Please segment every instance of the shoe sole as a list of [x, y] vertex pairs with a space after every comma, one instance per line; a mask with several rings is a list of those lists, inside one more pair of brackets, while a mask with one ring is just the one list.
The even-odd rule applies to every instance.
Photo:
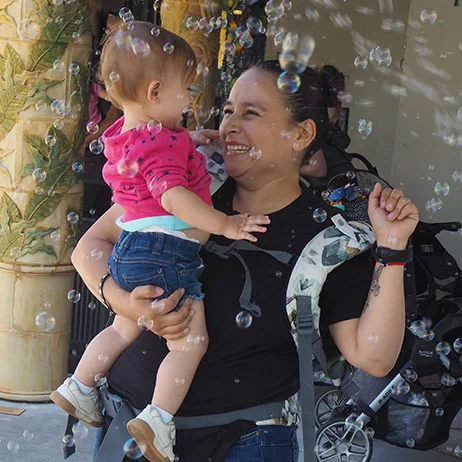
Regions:
[[52, 401], [67, 413], [72, 416], [78, 419], [88, 425], [92, 427], [99, 428], [103, 426], [102, 422], [100, 423], [93, 421], [89, 421], [76, 415], [76, 408], [65, 398], [57, 391], [53, 391], [50, 396], [51, 401]]
[[170, 462], [169, 458], [162, 455], [154, 445], [155, 434], [149, 425], [141, 419], [134, 419], [127, 423], [127, 430], [134, 439], [146, 459], [150, 462]]

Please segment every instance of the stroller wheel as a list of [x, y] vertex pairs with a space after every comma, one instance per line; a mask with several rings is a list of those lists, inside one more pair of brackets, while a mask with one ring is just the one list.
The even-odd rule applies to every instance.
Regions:
[[372, 439], [368, 437], [364, 431], [360, 429], [351, 427], [345, 427], [345, 419], [335, 419], [325, 424], [317, 431], [315, 441], [315, 447], [316, 461], [321, 462], [369, 462], [372, 456], [373, 444]]
[[315, 411], [314, 415], [316, 427], [320, 427], [333, 418], [332, 413], [334, 409], [345, 404], [347, 400], [347, 398], [341, 390], [337, 388], [331, 388], [320, 395], [316, 402], [315, 407]]

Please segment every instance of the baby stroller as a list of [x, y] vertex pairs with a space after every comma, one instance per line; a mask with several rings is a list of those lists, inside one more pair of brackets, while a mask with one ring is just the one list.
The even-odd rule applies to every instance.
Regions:
[[[330, 387], [319, 396], [315, 405], [314, 419], [318, 429], [315, 442], [317, 461], [328, 461], [366, 462], [372, 457], [372, 435], [396, 445], [425, 450], [441, 444], [448, 439], [450, 426], [462, 403], [462, 388], [459, 381], [462, 375], [458, 354], [450, 348], [453, 344], [458, 350], [462, 329], [461, 272], [455, 260], [443, 247], [436, 237], [440, 231], [456, 231], [461, 228], [461, 223], [442, 223], [432, 224], [420, 222], [413, 236], [414, 264], [407, 268], [409, 280], [406, 289], [406, 304], [408, 327], [405, 345], [393, 374], [384, 380], [371, 377], [359, 371], [352, 371], [350, 366], [343, 361], [325, 354], [326, 349], [317, 338], [312, 345], [315, 359], [314, 381], [318, 384], [341, 385], [340, 388]], [[361, 155], [344, 153], [347, 157], [361, 160], [366, 166], [367, 170], [352, 169], [343, 176], [344, 180], [338, 176], [325, 184], [320, 194], [325, 200], [341, 197], [348, 207], [348, 198], [343, 194], [338, 195], [339, 187], [351, 191], [354, 186], [359, 186], [366, 196], [378, 180], [385, 186], [390, 186], [378, 177], [377, 170]], [[350, 205], [349, 209], [357, 214], [358, 208]], [[432, 321], [435, 331], [428, 330]], [[357, 195], [352, 198], [357, 202]]]

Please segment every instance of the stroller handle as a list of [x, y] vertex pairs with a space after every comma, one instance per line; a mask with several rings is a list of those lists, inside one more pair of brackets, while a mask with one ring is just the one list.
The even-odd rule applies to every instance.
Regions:
[[450, 222], [432, 223], [428, 223], [420, 221], [418, 224], [415, 232], [419, 234], [419, 233], [423, 233], [430, 234], [434, 236], [438, 234], [442, 231], [446, 231], [455, 232], [462, 228], [462, 224], [459, 222]]

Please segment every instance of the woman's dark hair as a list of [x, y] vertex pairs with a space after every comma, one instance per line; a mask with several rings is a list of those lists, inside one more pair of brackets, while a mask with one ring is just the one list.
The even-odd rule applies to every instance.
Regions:
[[[292, 94], [281, 92], [293, 122], [300, 123], [308, 119], [312, 119], [316, 125], [316, 137], [309, 146], [303, 162], [304, 164], [308, 162], [312, 155], [326, 144], [329, 127], [329, 121], [328, 108], [336, 108], [340, 103], [337, 96], [340, 91], [344, 91], [345, 87], [345, 76], [333, 66], [326, 65], [319, 68], [311, 67], [307, 67], [305, 71], [300, 74], [300, 85], [297, 91]], [[255, 68], [268, 72], [278, 78], [282, 71], [278, 60], [272, 60], [270, 61], [265, 61], [255, 66]]]

